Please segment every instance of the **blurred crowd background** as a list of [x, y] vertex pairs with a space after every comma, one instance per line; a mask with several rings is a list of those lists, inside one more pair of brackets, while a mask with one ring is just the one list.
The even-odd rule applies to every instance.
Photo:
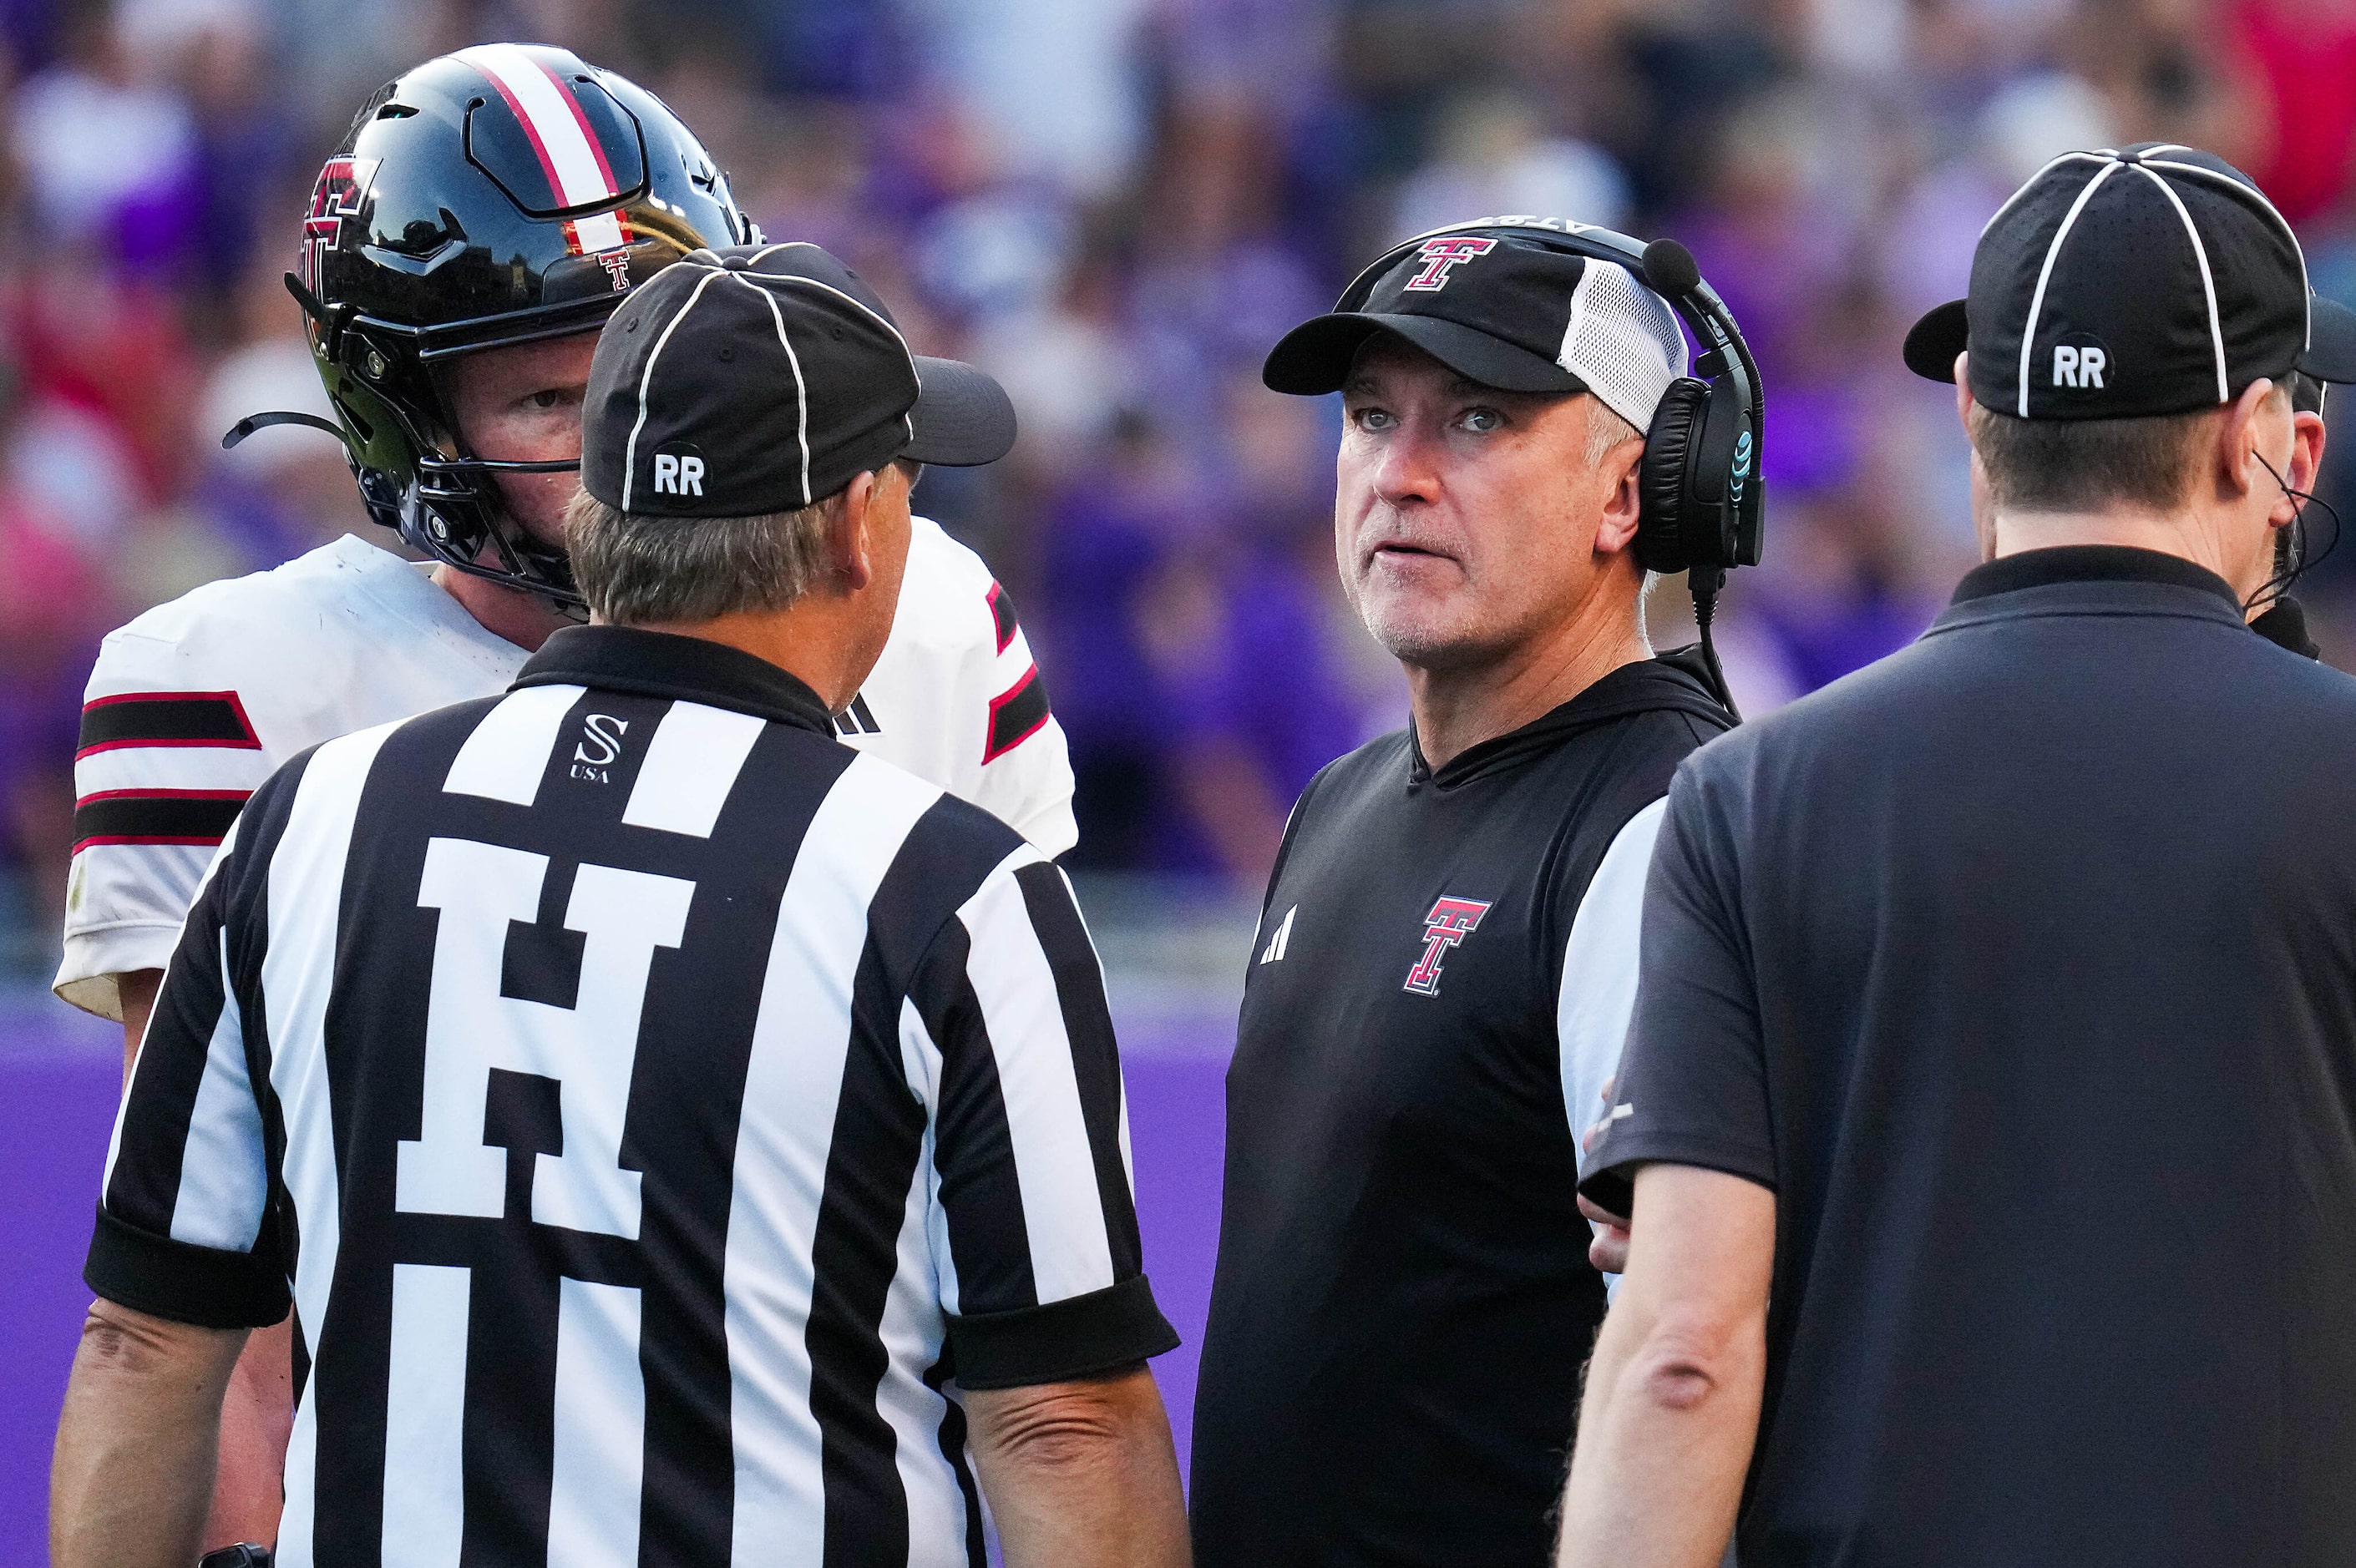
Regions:
[[[424, 57], [495, 37], [556, 42], [653, 87], [699, 132], [770, 238], [816, 239], [853, 261], [893, 304], [918, 349], [974, 359], [1007, 383], [1024, 424], [1015, 456], [990, 471], [928, 475], [918, 507], [982, 551], [1017, 599], [1073, 747], [1087, 869], [1256, 892], [1294, 795], [1321, 763], [1404, 719], [1400, 682], [1340, 601], [1328, 538], [1336, 408], [1262, 390], [1261, 355], [1388, 241], [1439, 223], [1515, 211], [1682, 238], [1747, 328], [1767, 378], [1768, 560], [1730, 585], [1719, 633], [1739, 696], [1754, 711], [1801, 694], [1912, 639], [1973, 559], [1965, 460], [1948, 391], [1906, 375], [1897, 343], [1920, 310], [1962, 293], [1976, 230], [2009, 190], [2054, 152], [2146, 138], [2195, 143], [2250, 170], [2303, 233], [2316, 286], [2356, 304], [2356, 0], [0, 0], [0, 976], [46, 982], [66, 879], [77, 707], [99, 637], [140, 611], [214, 577], [264, 569], [348, 530], [391, 547], [363, 518], [333, 443], [278, 429], [223, 454], [218, 436], [248, 411], [324, 408], [281, 278], [318, 166], [374, 86]], [[2329, 560], [2307, 591], [2328, 656], [2356, 655], [2356, 560]], [[1674, 583], [1653, 599], [1655, 643], [1684, 641], [1685, 595]], [[2325, 487], [2346, 492], [2351, 439]]]

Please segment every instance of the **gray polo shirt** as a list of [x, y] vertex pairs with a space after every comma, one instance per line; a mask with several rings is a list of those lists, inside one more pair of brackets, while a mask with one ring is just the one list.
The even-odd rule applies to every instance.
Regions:
[[1779, 1215], [1764, 1413], [1737, 1539], [1743, 1564], [2344, 1564], [2356, 1549], [2356, 682], [2251, 635], [2225, 582], [2172, 556], [2081, 547], [2017, 555], [1976, 570], [1918, 645], [1699, 751], [1677, 773], [1647, 889], [1638, 1002], [1612, 1130], [1590, 1164], [1589, 1191], [1621, 1201], [1634, 1166], [1660, 1160], [1726, 1170], [1774, 1189]]

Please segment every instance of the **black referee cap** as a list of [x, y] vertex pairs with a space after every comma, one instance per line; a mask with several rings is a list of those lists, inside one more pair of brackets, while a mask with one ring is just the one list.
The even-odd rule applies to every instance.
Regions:
[[691, 517], [744, 517], [796, 509], [839, 491], [856, 475], [902, 456], [924, 464], [969, 467], [995, 461], [1012, 446], [1016, 420], [1004, 390], [987, 374], [958, 361], [912, 355], [884, 303], [851, 270], [817, 245], [801, 242], [695, 251], [654, 276], [607, 322], [594, 354], [584, 415], [582, 483], [591, 496], [628, 514]]
[[1954, 357], [1968, 347], [1972, 395], [1995, 411], [2023, 418], [2062, 420], [2160, 416], [2226, 403], [2260, 377], [2279, 380], [2295, 368], [2325, 382], [2356, 382], [2356, 314], [2310, 293], [2301, 248], [2289, 225], [2246, 176], [2215, 156], [2178, 144], [2146, 143], [2123, 149], [2070, 153], [2047, 165], [2006, 203], [1980, 235], [1966, 299], [1933, 308], [1911, 329], [1903, 347], [1907, 366], [1928, 379], [1952, 382]]

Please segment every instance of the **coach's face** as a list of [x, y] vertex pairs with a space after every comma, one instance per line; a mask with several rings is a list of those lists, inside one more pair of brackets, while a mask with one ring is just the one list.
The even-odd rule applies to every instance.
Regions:
[[[468, 455], [499, 461], [571, 461], [580, 457], [583, 407], [598, 333], [593, 331], [483, 351], [456, 359], [444, 386]], [[562, 514], [579, 482], [572, 472], [536, 475], [501, 475], [495, 476], [510, 515], [536, 539], [555, 549], [563, 549]]]
[[1371, 635], [1408, 666], [1433, 669], [1481, 666], [1541, 645], [1604, 594], [1633, 598], [1643, 580], [1631, 553], [1638, 510], [1636, 468], [1643, 443], [1633, 436], [1592, 451], [1594, 398], [1504, 391], [1468, 381], [1425, 353], [1393, 338], [1377, 337], [1362, 351], [1344, 389], [1345, 426], [1337, 458], [1336, 549], [1343, 581]]

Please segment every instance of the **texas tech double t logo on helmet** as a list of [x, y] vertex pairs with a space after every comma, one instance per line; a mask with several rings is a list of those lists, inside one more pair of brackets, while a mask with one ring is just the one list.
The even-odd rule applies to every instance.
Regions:
[[[555, 48], [498, 43], [430, 60], [379, 91], [321, 172], [304, 224], [298, 272], [289, 278], [309, 317], [309, 336], [371, 517], [452, 567], [578, 604], [567, 562], [506, 518], [495, 474], [570, 468], [572, 464], [503, 464], [478, 459], [465, 448], [433, 372], [437, 364], [471, 352], [596, 328], [629, 292], [685, 252], [757, 239], [702, 145], [659, 101], [633, 83]], [[477, 560], [487, 544], [499, 565]]]

